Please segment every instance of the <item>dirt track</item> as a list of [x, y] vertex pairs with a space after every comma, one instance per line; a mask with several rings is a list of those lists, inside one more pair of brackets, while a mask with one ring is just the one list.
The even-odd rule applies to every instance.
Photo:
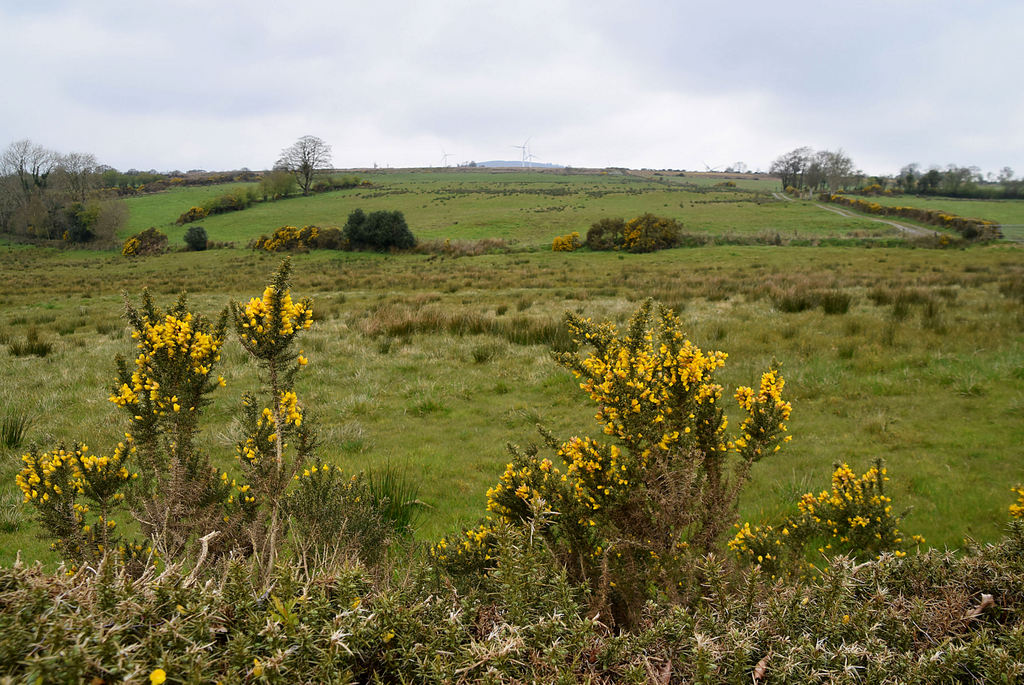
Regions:
[[[928, 236], [936, 236], [941, 234], [939, 232], [915, 226], [903, 224], [889, 220], [868, 217], [842, 209], [815, 203], [815, 206], [827, 211], [833, 212], [845, 217], [866, 219], [872, 221], [885, 224], [893, 227], [909, 235], [917, 237]], [[789, 201], [794, 200], [783, 193], [773, 192], [773, 196], [780, 200]]]

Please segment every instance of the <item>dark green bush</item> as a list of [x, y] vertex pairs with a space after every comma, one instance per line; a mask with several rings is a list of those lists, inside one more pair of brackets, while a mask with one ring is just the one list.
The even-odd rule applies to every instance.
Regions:
[[321, 228], [315, 239], [313, 246], [318, 249], [331, 249], [338, 250], [345, 249], [347, 246], [342, 230], [335, 227]]
[[416, 241], [409, 228], [401, 211], [375, 211], [367, 215], [361, 209], [356, 209], [350, 214], [344, 230], [345, 237], [352, 248], [385, 251], [391, 249], [410, 249], [416, 246]]
[[621, 247], [625, 228], [625, 220], [621, 218], [604, 218], [594, 223], [588, 231], [586, 238], [586, 245], [593, 250], [612, 250]]
[[195, 251], [202, 251], [208, 248], [208, 237], [204, 228], [199, 225], [192, 225], [187, 230], [184, 236], [184, 241], [190, 250]]

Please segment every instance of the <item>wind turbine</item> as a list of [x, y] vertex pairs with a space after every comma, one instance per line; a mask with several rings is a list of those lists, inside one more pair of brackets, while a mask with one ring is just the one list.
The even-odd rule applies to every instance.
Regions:
[[529, 136], [522, 145], [513, 145], [512, 147], [522, 150], [522, 157], [521, 166], [526, 168], [529, 155], [528, 149], [529, 151], [528, 145], [530, 138]]
[[716, 172], [720, 171], [719, 170], [718, 166], [714, 167], [709, 166], [706, 162], [703, 162], [707, 173]]
[[452, 156], [444, 150], [443, 146], [442, 149], [442, 166], [444, 167], [448, 167], [447, 161], [448, 157]]

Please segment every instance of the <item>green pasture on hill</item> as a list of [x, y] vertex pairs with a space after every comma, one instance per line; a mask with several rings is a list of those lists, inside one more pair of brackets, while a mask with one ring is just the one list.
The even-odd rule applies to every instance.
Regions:
[[[418, 171], [379, 171], [359, 174], [370, 186], [256, 204], [246, 210], [208, 217], [200, 222], [213, 242], [232, 242], [242, 248], [251, 240], [284, 225], [343, 227], [351, 210], [402, 210], [415, 236], [421, 241], [502, 238], [522, 249], [547, 248], [555, 236], [575, 231], [584, 235], [591, 224], [604, 217], [632, 218], [647, 211], [680, 220], [687, 232], [720, 236], [779, 236], [783, 239], [896, 236], [895, 229], [864, 218], [850, 218], [821, 210], [810, 203], [780, 201], [770, 194], [779, 185], [775, 180], [712, 175], [659, 176], [654, 174], [570, 173], [531, 171], [422, 170]], [[131, 218], [120, 234], [121, 239], [154, 225], [168, 235], [172, 244], [181, 245], [187, 227], [174, 224], [178, 217], [190, 207], [241, 184], [179, 189], [127, 199]], [[724, 187], [723, 183], [736, 183], [736, 188]]]
[[[953, 250], [721, 246], [647, 254], [518, 252], [471, 257], [320, 252], [294, 256], [295, 293], [313, 297], [318, 320], [301, 344], [311, 361], [296, 388], [323, 427], [322, 459], [354, 471], [398, 464], [418, 483], [424, 506], [417, 535], [432, 539], [482, 515], [486, 489], [498, 479], [506, 461], [505, 444], [538, 441], [534, 425], [542, 422], [559, 437], [598, 433], [591, 406], [571, 376], [550, 359], [550, 344], [565, 344], [556, 326], [566, 309], [623, 323], [644, 297], [655, 297], [677, 309], [695, 343], [731, 355], [722, 375], [728, 398], [738, 384], [755, 383], [774, 357], [782, 362], [793, 409], [791, 445], [757, 465], [741, 506], [741, 515], [756, 521], [788, 509], [802, 492], [826, 489], [834, 461], [863, 470], [879, 455], [889, 463], [895, 508], [909, 510], [904, 530], [925, 535], [930, 544], [957, 546], [969, 535], [985, 540], [998, 536], [1013, 498], [1008, 487], [1024, 480], [1020, 449], [1024, 437], [1024, 259], [1014, 245]], [[0, 413], [30, 416], [27, 440], [49, 447], [61, 441], [83, 440], [96, 452], [110, 451], [122, 432], [114, 406], [107, 401], [116, 354], [133, 355], [119, 292], [126, 290], [135, 301], [147, 285], [164, 307], [185, 289], [196, 309], [214, 317], [229, 301], [258, 295], [281, 256], [237, 248], [129, 259], [110, 253], [0, 245], [0, 277], [8, 285], [0, 300]], [[203, 436], [217, 464], [232, 469], [234, 418], [243, 392], [257, 387], [257, 374], [234, 339], [228, 342], [219, 371], [228, 379], [208, 412]], [[13, 480], [21, 450], [5, 450], [0, 471], [0, 564], [9, 564], [19, 548], [26, 558], [53, 559], [19, 501]], [[802, 295], [835, 292], [851, 297], [848, 313], [827, 315], [819, 306], [792, 312]], [[53, 346], [45, 357], [13, 355], [9, 347], [32, 336]], [[432, 191], [402, 196], [412, 205], [432, 204]], [[286, 201], [266, 208], [279, 212], [301, 201]], [[502, 196], [474, 203], [513, 201]]]

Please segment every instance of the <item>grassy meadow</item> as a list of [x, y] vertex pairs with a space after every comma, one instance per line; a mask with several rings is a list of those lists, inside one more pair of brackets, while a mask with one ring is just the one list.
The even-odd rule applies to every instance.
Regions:
[[[352, 208], [402, 210], [419, 240], [503, 238], [514, 244], [510, 252], [469, 257], [318, 252], [293, 256], [295, 293], [313, 298], [317, 321], [301, 343], [311, 362], [296, 384], [299, 397], [314, 411], [322, 430], [322, 459], [354, 471], [396, 465], [418, 484], [423, 505], [417, 535], [430, 539], [482, 515], [486, 492], [507, 463], [504, 444], [539, 441], [534, 425], [540, 422], [560, 437], [599, 433], [591, 407], [571, 376], [552, 361], [548, 350], [568, 343], [560, 319], [566, 310], [624, 323], [642, 299], [653, 296], [677, 310], [695, 344], [731, 355], [722, 374], [730, 394], [737, 385], [755, 383], [774, 357], [780, 361], [794, 409], [788, 448], [758, 464], [741, 503], [741, 516], [754, 521], [786, 511], [802, 492], [825, 489], [835, 461], [863, 470], [879, 455], [888, 462], [895, 509], [908, 509], [904, 530], [924, 535], [931, 545], [957, 547], [967, 538], [996, 539], [1007, 519], [1011, 486], [1024, 478], [1024, 259], [1018, 246], [1001, 244], [949, 251], [903, 247], [750, 246], [720, 245], [640, 255], [590, 252], [551, 253], [551, 239], [607, 216], [633, 216], [645, 211], [678, 218], [687, 231], [721, 236], [772, 235], [815, 238], [894, 237], [894, 231], [866, 219], [842, 217], [804, 202], [778, 202], [769, 194], [774, 182], [755, 179], [724, 189], [713, 176], [595, 175], [435, 171], [366, 172], [367, 187], [263, 204], [201, 221], [213, 241], [234, 242], [238, 247], [129, 260], [117, 254], [0, 244], [0, 276], [7, 285], [0, 301], [0, 414], [30, 417], [26, 439], [47, 446], [80, 438], [95, 452], [109, 451], [121, 433], [116, 408], [107, 401], [115, 354], [131, 355], [134, 348], [121, 315], [123, 290], [135, 301], [147, 285], [163, 307], [187, 290], [195, 309], [214, 317], [229, 301], [257, 296], [281, 257], [243, 248], [250, 239], [284, 224], [341, 226]], [[208, 410], [204, 432], [208, 448], [222, 468], [233, 463], [234, 418], [243, 392], [257, 388], [256, 371], [231, 339], [218, 370], [228, 381]], [[21, 450], [5, 448], [0, 466], [0, 564], [10, 564], [19, 548], [25, 558], [52, 559], [13, 483]], [[185, 230], [172, 224], [180, 212], [223, 187], [179, 190], [130, 199], [131, 222], [125, 234], [156, 225], [178, 245]], [[827, 313], [807, 297], [814, 293], [849, 302], [846, 312]], [[31, 341], [50, 346], [45, 356], [16, 356], [11, 348]]]
[[[501, 238], [524, 250], [550, 246], [553, 237], [576, 230], [584, 234], [590, 224], [604, 217], [632, 217], [647, 211], [682, 221], [688, 231], [747, 237], [779, 235], [782, 239], [895, 236], [896, 230], [865, 219], [845, 217], [823, 211], [809, 203], [779, 201], [770, 194], [779, 184], [771, 179], [712, 175], [586, 174], [546, 171], [406, 170], [359, 173], [371, 186], [257, 204], [244, 211], [211, 216], [201, 221], [211, 241], [232, 242], [242, 248], [253, 238], [283, 225], [343, 227], [351, 210], [401, 210], [419, 240]], [[128, 199], [130, 218], [120, 235], [124, 238], [153, 225], [167, 234], [173, 244], [181, 244], [186, 228], [173, 223], [189, 207], [240, 184], [219, 187], [187, 188]]]

